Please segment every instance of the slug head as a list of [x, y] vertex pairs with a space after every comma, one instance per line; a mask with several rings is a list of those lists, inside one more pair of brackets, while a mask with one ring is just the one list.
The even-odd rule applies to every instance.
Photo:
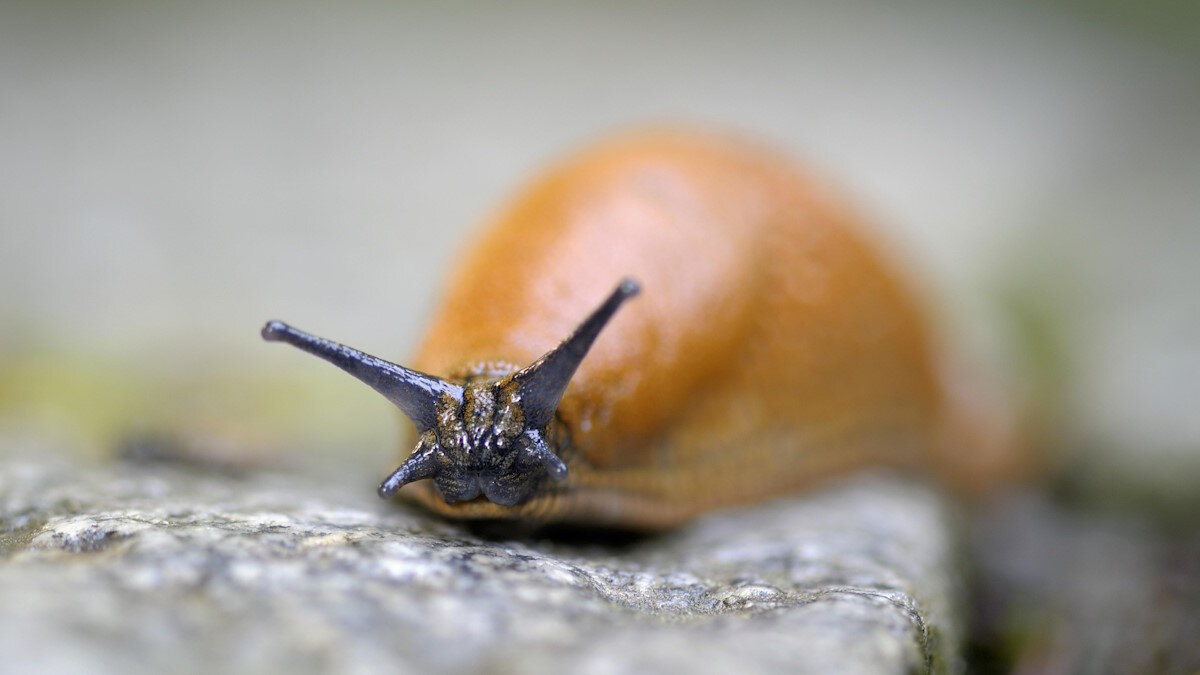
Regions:
[[567, 467], [546, 442], [544, 429], [526, 427], [520, 392], [512, 376], [495, 381], [474, 383], [465, 386], [461, 401], [444, 394], [436, 406], [437, 418], [435, 426], [420, 433], [416, 449], [409, 459], [380, 485], [380, 497], [388, 498], [404, 484], [426, 477], [431, 478], [445, 501], [451, 503], [471, 500], [482, 494], [490, 501], [503, 506], [511, 506], [523, 501], [536, 492], [538, 486], [547, 476], [557, 481], [567, 477]]
[[475, 381], [462, 385], [411, 370], [342, 345], [304, 333], [276, 320], [266, 323], [261, 334], [266, 341], [284, 341], [336, 365], [388, 398], [412, 420], [418, 432], [417, 446], [409, 458], [379, 485], [380, 497], [389, 498], [405, 484], [430, 478], [447, 504], [483, 497], [501, 506], [514, 506], [534, 496], [545, 479], [564, 480], [569, 470], [547, 441], [547, 430], [571, 378], [597, 336], [623, 302], [639, 293], [638, 283], [626, 278], [610, 295], [564, 342], [522, 371], [496, 379]]

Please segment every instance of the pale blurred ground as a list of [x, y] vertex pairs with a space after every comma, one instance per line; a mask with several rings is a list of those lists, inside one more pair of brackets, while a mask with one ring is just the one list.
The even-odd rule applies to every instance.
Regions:
[[1194, 3], [886, 3], [663, 3], [651, 7], [550, 3], [50, 3], [3, 1], [0, 12], [0, 426], [8, 435], [65, 436], [84, 451], [101, 452], [130, 430], [180, 428], [281, 450], [333, 447], [387, 468], [398, 423], [388, 405], [343, 375], [257, 338], [263, 320], [276, 317], [395, 359], [408, 352], [469, 229], [547, 161], [608, 131], [653, 121], [692, 120], [745, 131], [789, 150], [839, 183], [903, 255], [969, 349], [1019, 380], [1027, 377], [1019, 358], [1032, 356], [1063, 396], [1066, 432], [1086, 492], [1195, 502], [1200, 482], [1200, 272], [1200, 11]]

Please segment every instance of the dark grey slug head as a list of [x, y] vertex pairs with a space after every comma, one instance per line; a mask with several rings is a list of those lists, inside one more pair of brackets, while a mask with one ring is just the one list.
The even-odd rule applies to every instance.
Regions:
[[432, 479], [446, 503], [465, 501], [481, 495], [500, 506], [513, 506], [531, 497], [546, 477], [559, 481], [567, 476], [567, 467], [547, 442], [548, 427], [572, 377], [597, 336], [623, 302], [639, 293], [638, 283], [625, 278], [612, 293], [563, 343], [523, 370], [498, 379], [457, 384], [399, 366], [337, 343], [304, 333], [280, 321], [269, 321], [262, 330], [264, 340], [285, 342], [332, 363], [385, 396], [413, 421], [419, 437], [414, 453], [381, 484], [378, 491], [382, 498], [389, 498], [403, 485], [426, 478]]

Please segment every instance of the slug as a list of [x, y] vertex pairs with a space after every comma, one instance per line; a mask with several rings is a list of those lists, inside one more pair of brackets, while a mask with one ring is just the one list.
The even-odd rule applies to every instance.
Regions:
[[913, 292], [842, 203], [776, 153], [739, 139], [704, 132], [660, 131], [621, 135], [587, 149], [550, 169], [485, 226], [456, 264], [445, 295], [408, 369], [271, 320], [261, 331], [265, 340], [286, 342], [332, 363], [387, 397], [413, 422], [415, 449], [378, 488], [382, 498], [398, 494], [447, 517], [652, 530], [672, 527], [710, 509], [761, 500], [872, 464], [931, 471], [962, 488], [978, 489], [1011, 473], [1018, 454], [988, 435], [948, 388], [926, 313]]

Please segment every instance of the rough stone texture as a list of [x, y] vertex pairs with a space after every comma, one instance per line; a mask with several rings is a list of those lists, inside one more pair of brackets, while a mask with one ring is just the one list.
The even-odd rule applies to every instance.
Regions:
[[747, 672], [892, 673], [961, 670], [953, 522], [939, 499], [920, 488], [880, 476], [865, 476], [808, 496], [714, 515], [672, 534], [620, 544], [482, 539], [455, 525], [373, 499], [370, 477], [351, 471], [221, 474], [167, 464], [84, 465], [57, 458], [0, 462], [0, 667], [43, 672], [275, 671], [528, 672]]

